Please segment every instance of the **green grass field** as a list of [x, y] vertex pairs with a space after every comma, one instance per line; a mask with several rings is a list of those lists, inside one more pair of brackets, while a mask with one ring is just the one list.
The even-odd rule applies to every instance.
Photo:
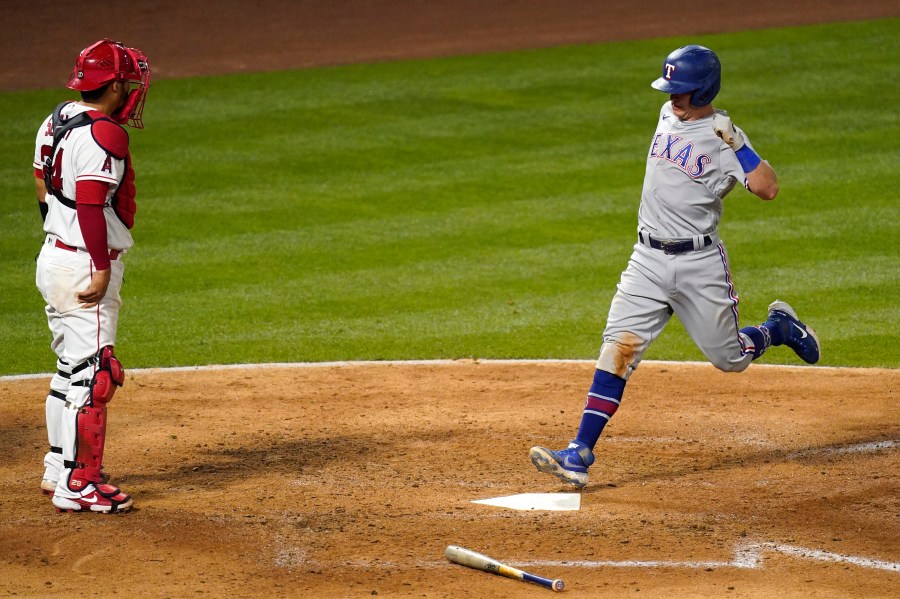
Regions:
[[[767, 204], [739, 188], [728, 197], [721, 233], [728, 247], [745, 325], [763, 321], [767, 304], [777, 297], [790, 301], [821, 336], [824, 365], [898, 367], [898, 279], [900, 156], [897, 93], [900, 19], [393, 63], [154, 82], [145, 113], [146, 130], [131, 132], [139, 200], [135, 249], [128, 257], [118, 352], [128, 367], [369, 359], [460, 358], [594, 358], [608, 307], [634, 239], [645, 157], [664, 95], [648, 87], [669, 50], [692, 41], [711, 46], [724, 61], [723, 88], [715, 104], [726, 109], [780, 174], [781, 196]], [[2, 205], [0, 324], [0, 374], [48, 372], [54, 365], [40, 297], [34, 286], [34, 256], [42, 240], [30, 166], [36, 128], [56, 102], [74, 96], [61, 89], [0, 94], [0, 201]], [[675, 320], [644, 358], [698, 361], [704, 359]], [[763, 362], [799, 364], [791, 351], [769, 351]]]

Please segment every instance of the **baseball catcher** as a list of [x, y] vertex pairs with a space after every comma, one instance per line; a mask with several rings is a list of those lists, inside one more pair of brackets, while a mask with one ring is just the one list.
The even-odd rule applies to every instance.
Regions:
[[121, 125], [143, 128], [142, 113], [150, 81], [150, 64], [142, 52], [106, 38], [82, 50], [66, 87], [80, 92], [81, 100], [64, 102], [56, 107], [38, 129], [33, 164], [37, 197], [46, 236], [37, 260], [36, 283], [46, 305], [45, 310], [57, 360], [45, 405], [49, 450], [45, 456], [41, 489], [50, 496], [58, 511], [124, 512], [132, 508], [133, 498], [108, 482], [101, 469], [106, 437], [107, 406], [125, 379], [125, 371], [114, 352], [121, 299], [120, 294], [124, 269], [123, 257], [133, 245], [131, 231], [136, 211], [134, 178], [127, 131]]

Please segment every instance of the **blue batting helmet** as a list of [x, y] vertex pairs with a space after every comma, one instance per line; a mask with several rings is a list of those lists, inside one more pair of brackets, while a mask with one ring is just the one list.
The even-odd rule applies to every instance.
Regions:
[[680, 48], [669, 54], [664, 62], [661, 77], [652, 82], [651, 86], [656, 89], [671, 94], [680, 94], [692, 92], [690, 102], [695, 106], [701, 107], [710, 104], [719, 91], [721, 80], [721, 66], [718, 58], [714, 52], [705, 47], [697, 45], [689, 45]]

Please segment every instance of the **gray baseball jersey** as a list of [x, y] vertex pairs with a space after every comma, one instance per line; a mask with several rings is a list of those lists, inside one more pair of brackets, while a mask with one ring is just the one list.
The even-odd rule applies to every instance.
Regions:
[[724, 244], [720, 242], [717, 229], [723, 212], [722, 200], [745, 176], [734, 152], [714, 133], [712, 116], [693, 121], [679, 121], [668, 101], [661, 109], [658, 125], [650, 145], [638, 218], [639, 240], [618, 285], [610, 309], [604, 334], [604, 345], [616, 343], [619, 351], [602, 351], [596, 367], [627, 379], [639, 363], [646, 348], [662, 331], [672, 314], [676, 314], [693, 340], [709, 360], [721, 370], [743, 371], [753, 358], [746, 348], [746, 338], [739, 332], [738, 297], [733, 285]]
[[[674, 114], [669, 101], [661, 109], [657, 129], [650, 146], [638, 218], [639, 227], [660, 239], [677, 239], [715, 232], [722, 215], [722, 200], [745, 176], [734, 152], [715, 134], [712, 124], [713, 116], [695, 121], [681, 121]], [[752, 148], [745, 133], [744, 140]]]

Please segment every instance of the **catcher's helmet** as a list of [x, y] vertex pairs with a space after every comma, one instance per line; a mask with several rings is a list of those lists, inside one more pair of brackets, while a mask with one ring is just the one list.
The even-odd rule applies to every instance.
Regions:
[[80, 54], [67, 84], [68, 88], [80, 91], [91, 91], [99, 89], [113, 81], [132, 82], [139, 84], [138, 88], [131, 91], [120, 114], [112, 115], [121, 123], [127, 123], [139, 129], [143, 126], [141, 118], [146, 93], [149, 87], [150, 77], [150, 68], [148, 58], [139, 49], [127, 47], [120, 43], [107, 38], [99, 41], [84, 49]]
[[721, 80], [721, 66], [718, 58], [714, 52], [705, 47], [697, 45], [689, 45], [678, 49], [669, 54], [664, 62], [661, 77], [652, 82], [651, 86], [656, 89], [671, 94], [680, 94], [692, 92], [690, 102], [695, 106], [702, 107], [710, 104], [719, 91]]

